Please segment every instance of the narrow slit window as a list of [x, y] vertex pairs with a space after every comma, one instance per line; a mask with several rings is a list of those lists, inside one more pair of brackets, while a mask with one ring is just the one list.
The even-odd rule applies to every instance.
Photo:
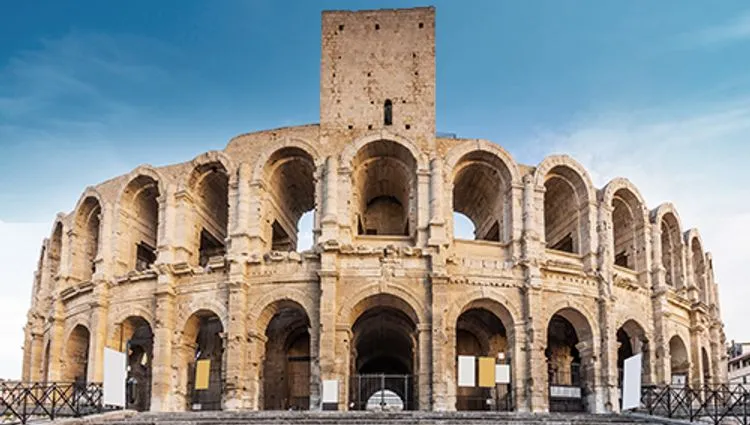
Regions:
[[390, 99], [387, 99], [384, 104], [384, 126], [388, 126], [392, 125], [392, 121], [393, 109], [392, 103]]

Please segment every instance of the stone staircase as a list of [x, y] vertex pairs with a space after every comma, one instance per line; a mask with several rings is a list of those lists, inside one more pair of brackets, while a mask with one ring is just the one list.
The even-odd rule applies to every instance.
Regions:
[[213, 412], [197, 412], [121, 414], [116, 416], [79, 419], [81, 424], [92, 425], [268, 425], [379, 425], [383, 424], [406, 425], [519, 425], [523, 424], [540, 425], [607, 425], [680, 423], [661, 418], [631, 415], [553, 414], [498, 413], [494, 412], [400, 412], [386, 413], [364, 412], [307, 412], [261, 411], [233, 412], [215, 411]]

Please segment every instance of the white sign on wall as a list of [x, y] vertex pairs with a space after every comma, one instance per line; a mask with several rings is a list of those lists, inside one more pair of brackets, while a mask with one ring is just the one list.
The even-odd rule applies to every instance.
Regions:
[[338, 380], [322, 380], [323, 388], [322, 403], [338, 403], [339, 392], [338, 385], [339, 384]]
[[458, 387], [476, 387], [476, 357], [472, 356], [458, 356]]
[[104, 348], [104, 364], [103, 387], [103, 404], [106, 405], [125, 407], [126, 403], [126, 394], [125, 394], [127, 374], [127, 361], [125, 353], [120, 352], [109, 348]]
[[510, 375], [510, 365], [504, 364], [496, 364], [495, 367], [495, 384], [510, 384], [511, 380]]
[[642, 354], [639, 353], [629, 358], [625, 359], [624, 364], [622, 398], [622, 410], [632, 409], [640, 406], [642, 367]]

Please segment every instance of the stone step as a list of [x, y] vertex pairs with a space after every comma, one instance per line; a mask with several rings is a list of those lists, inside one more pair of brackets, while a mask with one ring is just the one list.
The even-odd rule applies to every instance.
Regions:
[[637, 417], [625, 415], [559, 414], [537, 414], [500, 412], [394, 412], [390, 413], [374, 412], [306, 412], [266, 411], [226, 412], [216, 411], [212, 412], [142, 413], [126, 418], [93, 420], [89, 418], [85, 424], [97, 425], [264, 425], [268, 424], [281, 425], [381, 425], [385, 423], [399, 425], [485, 425], [489, 423], [496, 425], [517, 425], [521, 424], [540, 425], [614, 425], [637, 424], [662, 424], [666, 422], [659, 418]]

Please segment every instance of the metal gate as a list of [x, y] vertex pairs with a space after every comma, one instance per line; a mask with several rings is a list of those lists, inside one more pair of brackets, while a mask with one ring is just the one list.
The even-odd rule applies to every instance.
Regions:
[[382, 411], [415, 410], [414, 400], [415, 380], [413, 376], [409, 375], [379, 374], [362, 374], [353, 376], [350, 388], [350, 407], [354, 410], [375, 410]]

